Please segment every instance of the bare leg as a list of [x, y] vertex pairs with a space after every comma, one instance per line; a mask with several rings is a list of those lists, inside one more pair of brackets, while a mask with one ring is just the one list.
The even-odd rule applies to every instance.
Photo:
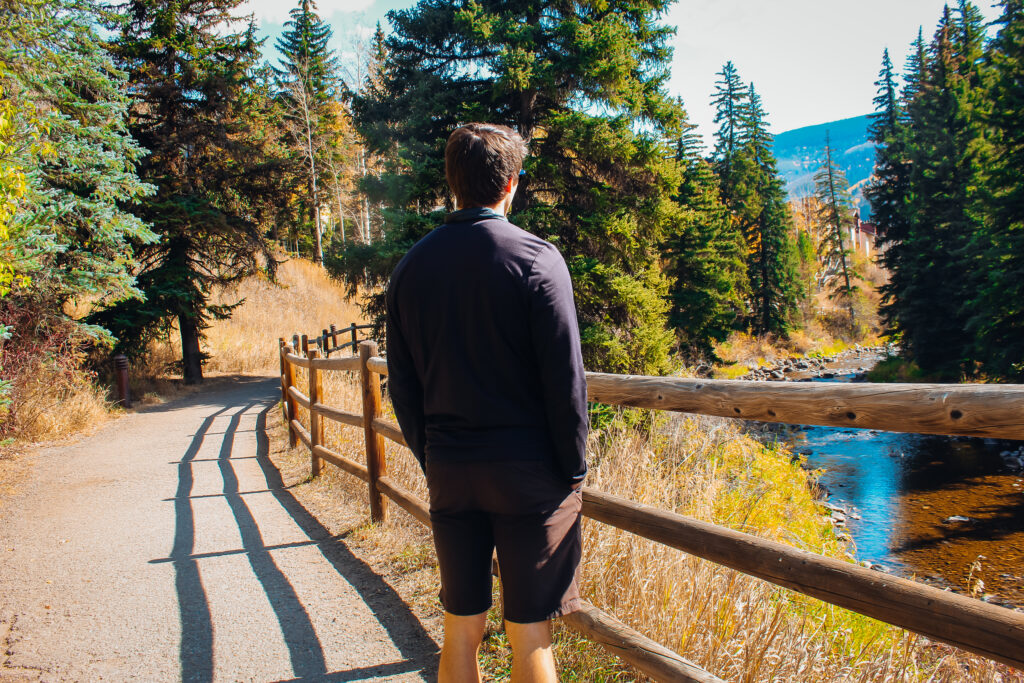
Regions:
[[506, 632], [513, 650], [513, 664], [511, 676], [512, 683], [557, 683], [557, 677], [551, 645], [551, 632], [550, 621], [522, 624], [505, 621]]
[[478, 653], [482, 640], [486, 623], [486, 612], [477, 615], [459, 616], [445, 612], [444, 631], [444, 641], [441, 654], [438, 678], [438, 683], [480, 683], [480, 674], [478, 664]]

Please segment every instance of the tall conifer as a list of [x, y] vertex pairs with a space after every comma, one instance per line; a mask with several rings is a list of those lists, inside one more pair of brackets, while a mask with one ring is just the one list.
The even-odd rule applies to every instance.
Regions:
[[338, 93], [337, 58], [329, 46], [333, 31], [317, 14], [315, 0], [299, 0], [298, 5], [290, 10], [290, 19], [276, 45], [282, 56], [276, 71], [280, 90], [280, 96], [285, 106], [285, 127], [298, 163], [305, 170], [310, 234], [313, 239], [314, 260], [319, 264], [323, 261], [323, 228], [320, 214], [322, 175], [327, 163], [326, 157], [331, 146], [329, 139], [335, 117], [335, 106]]
[[847, 246], [849, 233], [852, 229], [853, 202], [849, 190], [849, 184], [842, 170], [836, 164], [827, 130], [823, 162], [814, 176], [817, 205], [815, 215], [818, 232], [822, 237], [819, 247], [819, 259], [823, 267], [822, 284], [831, 291], [832, 296], [843, 301], [848, 309], [851, 334], [855, 333], [854, 288], [852, 284], [854, 276], [850, 250]]
[[974, 370], [969, 364], [972, 342], [967, 331], [972, 312], [969, 303], [976, 271], [970, 263], [981, 228], [977, 209], [979, 179], [978, 155], [983, 134], [973, 112], [979, 83], [978, 63], [983, 37], [979, 16], [970, 3], [962, 3], [956, 16], [947, 6], [926, 54], [921, 56], [919, 43], [915, 45], [908, 81], [910, 99], [906, 104], [908, 118], [907, 153], [910, 192], [907, 204], [910, 218], [905, 237], [890, 247], [893, 272], [886, 312], [890, 327], [899, 334], [905, 350], [926, 370], [953, 375]]
[[767, 129], [766, 113], [755, 87], [751, 85], [742, 110], [741, 151], [736, 157], [734, 174], [737, 178], [733, 211], [739, 216], [746, 234], [748, 250], [748, 274], [751, 290], [750, 325], [756, 334], [785, 334], [797, 324], [797, 311], [801, 292], [798, 269], [798, 259], [786, 191], [772, 151], [773, 138]]
[[989, 179], [990, 194], [988, 201], [991, 226], [991, 238], [984, 256], [986, 276], [975, 300], [980, 313], [971, 326], [977, 338], [975, 350], [983, 370], [995, 377], [1024, 380], [1024, 182], [1020, 173], [1024, 166], [1024, 0], [1003, 0], [1001, 17], [996, 22], [1000, 28], [989, 53], [988, 62], [992, 78], [988, 94], [991, 104], [985, 118], [995, 134], [995, 146]]
[[677, 333], [681, 346], [688, 351], [712, 356], [714, 342], [724, 340], [745, 314], [748, 285], [745, 260], [746, 246], [744, 238], [719, 196], [719, 181], [710, 164], [702, 156], [703, 144], [693, 125], [687, 123], [676, 145], [676, 159], [683, 167], [683, 179], [676, 198], [683, 211], [681, 219], [669, 234], [665, 244], [666, 272], [673, 280], [671, 291], [672, 310], [670, 320]]
[[735, 158], [742, 146], [742, 135], [745, 103], [749, 97], [749, 93], [732, 62], [728, 60], [718, 74], [719, 78], [711, 102], [716, 112], [714, 122], [717, 126], [712, 157], [715, 169], [719, 177], [722, 196], [727, 205], [733, 203], [736, 180], [734, 176]]
[[156, 245], [139, 244], [137, 252], [141, 266], [137, 281], [146, 301], [126, 302], [101, 311], [93, 318], [116, 333], [124, 350], [141, 350], [145, 340], [176, 322], [182, 344], [182, 368], [186, 384], [202, 381], [201, 338], [210, 318], [228, 316], [232, 307], [210, 304], [211, 289], [258, 271], [271, 255], [247, 198], [239, 192], [240, 179], [257, 172], [242, 95], [259, 52], [252, 24], [237, 32], [235, 13], [242, 0], [198, 0], [185, 4], [169, 0], [131, 0], [122, 7], [129, 20], [111, 45], [116, 62], [127, 72], [133, 100], [128, 124], [133, 137], [150, 152], [141, 163], [139, 175], [156, 186], [156, 194], [140, 203], [139, 212], [162, 238]]
[[[678, 168], [662, 141], [677, 136], [682, 113], [666, 92], [671, 30], [658, 23], [668, 0], [618, 0], [602, 5], [421, 0], [414, 8], [389, 13], [394, 30], [387, 41], [387, 59], [379, 85], [354, 99], [355, 122], [373, 150], [389, 160], [390, 167], [378, 181], [363, 183], [385, 205], [385, 239], [376, 245], [351, 247], [333, 261], [333, 268], [359, 282], [382, 283], [408, 247], [440, 222], [452, 204], [443, 177], [443, 144], [458, 124], [480, 119], [514, 125], [531, 147], [512, 213], [512, 221], [559, 246], [573, 277], [586, 364], [591, 368], [625, 372], [667, 372], [673, 336], [667, 326], [669, 281], [661, 271], [659, 251], [667, 231], [678, 222], [679, 208], [672, 198], [681, 183]], [[370, 312], [380, 312], [379, 300], [372, 301]]]

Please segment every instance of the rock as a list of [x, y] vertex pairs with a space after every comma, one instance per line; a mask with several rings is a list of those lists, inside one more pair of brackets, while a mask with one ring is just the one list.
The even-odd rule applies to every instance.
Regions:
[[955, 515], [947, 518], [942, 521], [946, 524], [963, 523], [970, 523], [972, 522], [971, 518], [964, 516], [959, 515]]
[[783, 379], [784, 376], [782, 372], [778, 371], [775, 371], [771, 373], [771, 375], [772, 379], [779, 380]]

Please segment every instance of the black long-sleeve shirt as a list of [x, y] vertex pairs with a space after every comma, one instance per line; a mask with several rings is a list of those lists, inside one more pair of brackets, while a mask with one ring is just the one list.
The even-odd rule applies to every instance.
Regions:
[[586, 473], [585, 451], [588, 428], [585, 378], [571, 282], [564, 260], [553, 245], [516, 227], [488, 209], [469, 209], [449, 215], [447, 223], [428, 234], [407, 253], [392, 274], [386, 297], [389, 388], [395, 412], [407, 442], [422, 466], [430, 459], [458, 460], [509, 459], [553, 460], [571, 485], [582, 481]]

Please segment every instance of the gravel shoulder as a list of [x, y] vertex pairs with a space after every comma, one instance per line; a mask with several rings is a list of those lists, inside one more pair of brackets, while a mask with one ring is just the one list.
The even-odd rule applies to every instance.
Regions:
[[0, 681], [139, 681], [283, 681], [430, 680], [438, 657], [433, 624], [424, 625], [391, 584], [335, 529], [329, 529], [296, 497], [269, 456], [268, 418], [277, 404], [277, 379], [242, 377], [216, 382], [210, 389], [125, 416], [72, 443], [46, 447], [26, 457], [32, 469], [0, 496]]

